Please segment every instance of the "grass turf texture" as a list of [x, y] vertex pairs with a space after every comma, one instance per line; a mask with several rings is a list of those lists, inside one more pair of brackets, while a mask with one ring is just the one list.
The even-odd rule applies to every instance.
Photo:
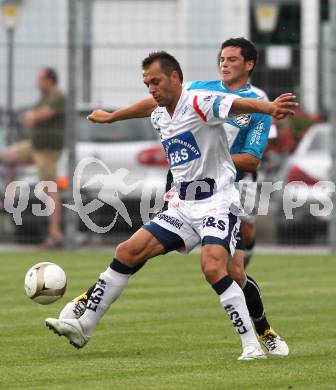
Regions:
[[[266, 361], [240, 362], [236, 360], [241, 351], [240, 341], [219, 303], [218, 298], [202, 277], [197, 256], [169, 255], [155, 259], [130, 280], [128, 288], [100, 323], [91, 341], [83, 350], [78, 351], [68, 344], [65, 338], [59, 338], [45, 327], [44, 318], [57, 315], [63, 305], [89, 285], [106, 266], [111, 257], [105, 253], [40, 252], [1, 254], [0, 295], [1, 299], [0, 312], [0, 389], [45, 389], [193, 389], [335, 389], [336, 378], [335, 351], [335, 295], [336, 258], [329, 256], [255, 255], [249, 270], [250, 274], [258, 280], [263, 288], [264, 300], [270, 322], [286, 339], [290, 347], [290, 356], [285, 358], [270, 357]], [[28, 299], [23, 292], [23, 278], [29, 267], [38, 262], [47, 260], [55, 262], [64, 268], [68, 277], [68, 291], [63, 299], [48, 306], [41, 306]]]

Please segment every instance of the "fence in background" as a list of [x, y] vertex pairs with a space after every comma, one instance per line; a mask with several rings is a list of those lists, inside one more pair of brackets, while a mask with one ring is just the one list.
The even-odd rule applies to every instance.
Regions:
[[[118, 193], [127, 207], [133, 223], [132, 229], [126, 219], [116, 213], [114, 201], [115, 190], [112, 181], [102, 188], [99, 178], [81, 191], [83, 202], [82, 209], [93, 200], [99, 208], [90, 214], [96, 226], [106, 226], [117, 218], [109, 234], [101, 235], [90, 231], [74, 210], [62, 208], [62, 215], [75, 222], [79, 232], [87, 234], [92, 241], [108, 240], [128, 233], [141, 225], [141, 213], [149, 216], [161, 203], [154, 199], [164, 185], [166, 168], [160, 158], [143, 166], [142, 158], [157, 150], [157, 140], [148, 122], [142, 121], [108, 127], [91, 125], [85, 121], [86, 115], [96, 107], [111, 109], [125, 105], [147, 96], [147, 91], [142, 82], [141, 61], [150, 51], [161, 49], [169, 51], [180, 60], [186, 80], [218, 79], [217, 55], [220, 42], [232, 36], [249, 35], [259, 48], [260, 58], [252, 80], [254, 84], [264, 89], [272, 99], [284, 91], [293, 91], [300, 97], [302, 90], [302, 55], [304, 49], [301, 44], [302, 15], [300, 2], [283, 2], [280, 8], [276, 30], [271, 33], [259, 32], [255, 22], [252, 0], [237, 0], [234, 5], [220, 0], [210, 0], [205, 7], [201, 0], [108, 0], [76, 0], [76, 11], [71, 15], [77, 26], [76, 36], [69, 42], [68, 25], [69, 9], [67, 0], [25, 0], [23, 4], [14, 39], [14, 82], [13, 86], [14, 120], [9, 131], [6, 90], [8, 77], [7, 60], [7, 41], [4, 28], [0, 32], [0, 148], [3, 155], [9, 139], [11, 144], [31, 137], [23, 123], [24, 113], [38, 101], [39, 93], [36, 83], [39, 70], [47, 65], [55, 68], [59, 76], [59, 87], [69, 98], [69, 81], [74, 80], [76, 100], [74, 116], [76, 120], [76, 145], [77, 159], [90, 158], [103, 160], [112, 173], [123, 167], [132, 173], [126, 181], [144, 180], [145, 193], [134, 190], [132, 195]], [[315, 180], [328, 178], [328, 172], [322, 172], [324, 158], [328, 158], [328, 144], [312, 139], [312, 147], [320, 156], [318, 177], [310, 177], [309, 172], [315, 173], [310, 166], [309, 156], [302, 162], [296, 162], [287, 173], [286, 165], [309, 125], [324, 118], [327, 112], [330, 80], [329, 58], [330, 54], [328, 2], [321, 0], [318, 54], [321, 60], [319, 65], [318, 112], [310, 116], [301, 111], [296, 118], [278, 124], [278, 139], [271, 142], [259, 175], [260, 181], [295, 180], [304, 180], [310, 192]], [[293, 221], [283, 218], [283, 192], [278, 191], [271, 199], [268, 215], [257, 218], [258, 240], [263, 242], [306, 244], [326, 242], [328, 217], [314, 217], [309, 214], [309, 203], [295, 209]], [[49, 222], [46, 216], [35, 217], [32, 212], [32, 204], [41, 203], [33, 192], [39, 179], [35, 165], [25, 164], [17, 168], [17, 178], [29, 183], [28, 207], [22, 214], [22, 225], [14, 224], [12, 215], [3, 209], [0, 222], [2, 240], [21, 242], [40, 242], [45, 238]], [[62, 201], [68, 204], [73, 196], [68, 164], [69, 150], [68, 139], [59, 164], [58, 179]], [[104, 167], [94, 163], [83, 176], [80, 187], [95, 175], [105, 175]], [[2, 197], [9, 173], [1, 166]], [[76, 70], [71, 70], [69, 54], [76, 63]], [[154, 185], [152, 193], [148, 190], [151, 179]], [[142, 199], [146, 211], [139, 209]], [[308, 147], [308, 155], [313, 153]], [[18, 190], [13, 199], [18, 197]]]

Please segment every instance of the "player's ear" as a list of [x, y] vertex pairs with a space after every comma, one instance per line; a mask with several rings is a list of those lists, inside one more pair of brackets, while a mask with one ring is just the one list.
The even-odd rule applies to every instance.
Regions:
[[174, 83], [180, 83], [180, 81], [178, 73], [176, 70], [174, 70], [172, 71], [170, 76], [172, 81], [174, 81]]
[[247, 69], [249, 72], [254, 68], [255, 64], [253, 60], [248, 61], [246, 63]]

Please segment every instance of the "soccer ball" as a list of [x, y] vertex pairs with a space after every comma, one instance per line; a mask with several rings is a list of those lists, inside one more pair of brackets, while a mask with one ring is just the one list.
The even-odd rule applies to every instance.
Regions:
[[54, 263], [48, 262], [41, 262], [29, 269], [25, 277], [24, 286], [27, 296], [36, 302], [45, 305], [54, 302], [63, 296], [65, 292], [67, 283], [66, 275], [63, 269]]

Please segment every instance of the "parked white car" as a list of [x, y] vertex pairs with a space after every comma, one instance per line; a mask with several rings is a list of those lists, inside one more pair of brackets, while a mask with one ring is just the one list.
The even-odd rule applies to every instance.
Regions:
[[331, 125], [327, 123], [314, 124], [307, 132], [299, 144], [293, 155], [288, 158], [280, 173], [279, 180], [283, 180], [285, 189], [275, 195], [277, 207], [277, 232], [278, 242], [287, 243], [305, 244], [313, 242], [324, 242], [326, 238], [327, 224], [330, 218], [331, 209], [332, 205], [331, 200], [331, 193], [333, 189], [332, 183], [328, 182], [330, 176], [331, 162], [330, 147], [331, 133]]

